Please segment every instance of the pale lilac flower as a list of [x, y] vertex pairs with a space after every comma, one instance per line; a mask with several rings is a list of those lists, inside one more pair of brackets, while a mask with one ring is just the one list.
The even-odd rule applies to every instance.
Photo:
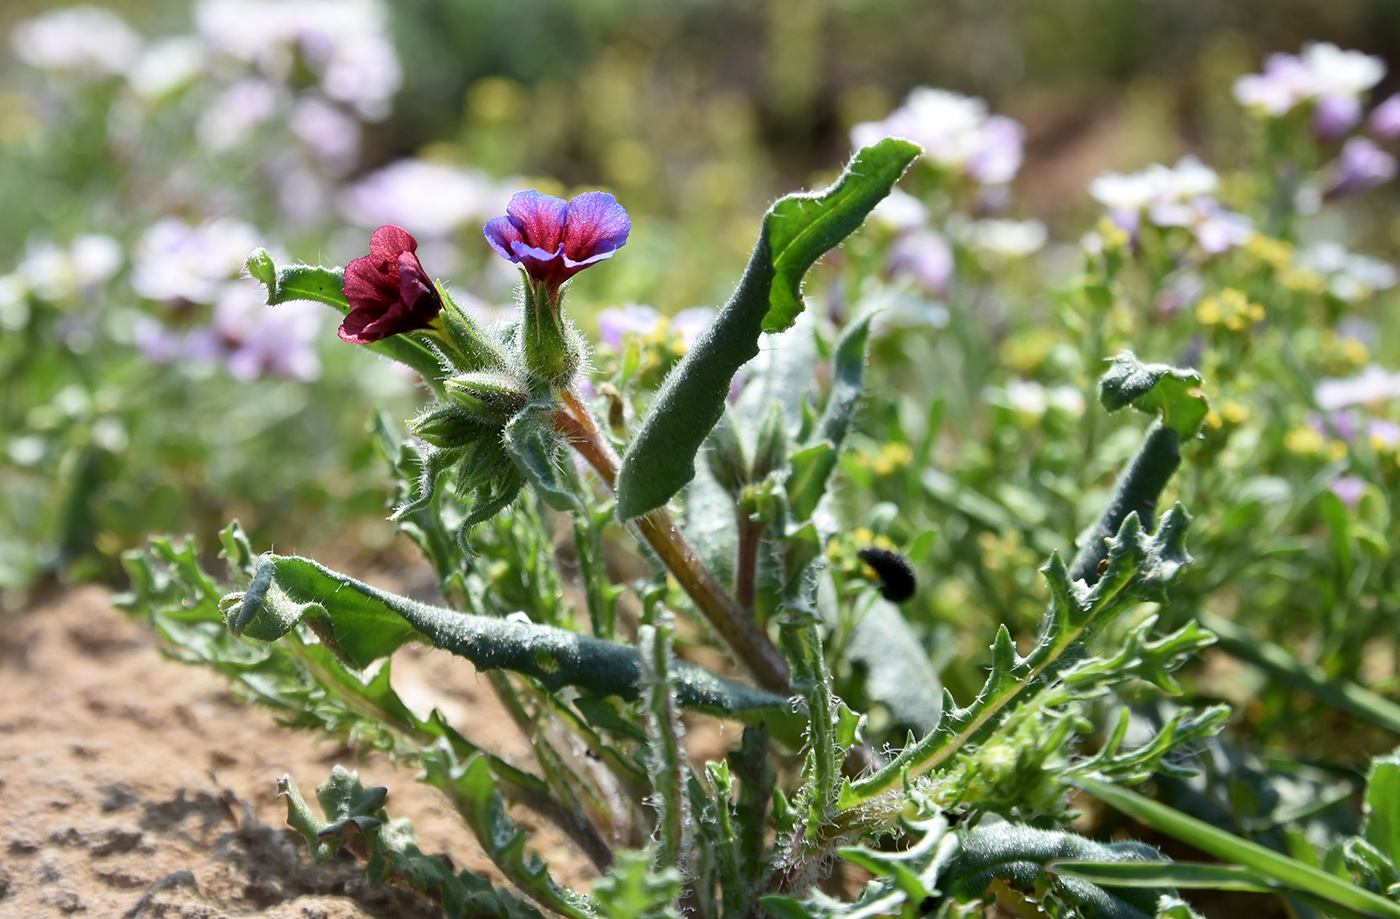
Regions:
[[1023, 150], [1025, 131], [1020, 123], [1006, 116], [992, 115], [983, 123], [978, 144], [965, 166], [966, 173], [982, 185], [1004, 185], [1010, 183], [1016, 176], [1023, 162]]
[[137, 319], [132, 328], [132, 340], [134, 345], [149, 362], [160, 365], [172, 363], [180, 357], [184, 351], [184, 342], [181, 336], [153, 317], [143, 316]]
[[1389, 447], [1400, 445], [1400, 424], [1384, 419], [1370, 419], [1367, 424], [1366, 430], [1368, 438]]
[[1308, 413], [1308, 424], [1324, 436], [1332, 436], [1349, 443], [1355, 440], [1361, 429], [1360, 420], [1354, 409], [1342, 409], [1328, 413], [1325, 417], [1318, 413]]
[[919, 87], [911, 91], [903, 104], [882, 121], [858, 124], [851, 131], [852, 147], [861, 148], [889, 136], [908, 138], [923, 147], [925, 159], [938, 165], [961, 171], [981, 184], [1005, 184], [1013, 179], [1022, 162], [1023, 129], [1016, 121], [1002, 116], [989, 116], [985, 101], [945, 90]]
[[1156, 163], [1139, 172], [1130, 174], [1108, 173], [1096, 177], [1089, 185], [1089, 194], [1108, 208], [1110, 217], [1117, 225], [1130, 232], [1136, 232], [1140, 213], [1143, 209], [1157, 205], [1177, 204], [1196, 198], [1213, 194], [1218, 184], [1218, 175], [1194, 156], [1184, 156], [1172, 168]]
[[220, 293], [223, 283], [241, 273], [248, 252], [260, 244], [259, 232], [247, 224], [229, 219], [211, 220], [193, 228], [178, 218], [162, 218], [145, 231], [138, 241], [132, 256], [131, 286], [139, 296], [155, 300], [181, 299], [201, 303], [211, 303]]
[[84, 234], [77, 237], [66, 248], [50, 241], [31, 245], [16, 270], [15, 275], [23, 280], [26, 290], [43, 300], [56, 301], [64, 299], [80, 291], [90, 290], [113, 276], [121, 267], [123, 255], [120, 244], [113, 238], [104, 234]]
[[277, 88], [267, 81], [259, 79], [244, 79], [230, 86], [203, 112], [196, 126], [195, 135], [205, 149], [215, 152], [227, 151], [243, 142], [258, 127], [272, 118], [278, 107], [279, 95]]
[[1237, 80], [1233, 88], [1234, 98], [1243, 106], [1254, 109], [1269, 117], [1280, 117], [1305, 102], [1315, 102], [1314, 124], [1320, 136], [1327, 138], [1339, 136], [1356, 123], [1360, 114], [1360, 96], [1378, 83], [1385, 73], [1385, 64], [1380, 58], [1353, 51], [1345, 51], [1330, 43], [1306, 43], [1300, 55], [1272, 54], [1266, 60], [1263, 74], [1246, 75]]
[[1158, 226], [1186, 228], [1192, 232], [1201, 248], [1208, 255], [1216, 255], [1248, 242], [1254, 235], [1253, 224], [1248, 218], [1224, 208], [1213, 198], [1201, 196], [1184, 203], [1164, 203], [1153, 206], [1149, 213], [1152, 223]]
[[717, 316], [716, 310], [708, 307], [694, 307], [680, 311], [670, 318], [670, 328], [680, 334], [683, 343], [688, 350], [695, 342], [713, 323]]
[[307, 96], [298, 100], [292, 109], [290, 124], [293, 132], [308, 148], [327, 171], [334, 175], [343, 175], [353, 168], [359, 156], [361, 131], [359, 123], [325, 100], [312, 96]]
[[1358, 96], [1377, 85], [1385, 75], [1386, 67], [1382, 58], [1355, 51], [1343, 50], [1328, 42], [1305, 43], [1300, 57], [1308, 71], [1314, 96], [1321, 99], [1330, 96]]
[[1361, 100], [1357, 96], [1330, 95], [1319, 98], [1314, 108], [1312, 124], [1314, 132], [1321, 140], [1336, 140], [1343, 136], [1360, 122], [1362, 113]]
[[1329, 490], [1345, 503], [1353, 511], [1366, 492], [1368, 487], [1366, 480], [1358, 476], [1352, 475], [1338, 476], [1329, 485]]
[[954, 259], [952, 250], [945, 238], [939, 233], [929, 230], [918, 230], [899, 237], [889, 248], [888, 257], [889, 270], [894, 277], [913, 277], [931, 297], [940, 297], [945, 293], [954, 271]]
[[1250, 74], [1240, 77], [1234, 84], [1232, 92], [1235, 99], [1242, 107], [1259, 109], [1270, 117], [1280, 117], [1310, 97], [1313, 91], [1313, 80], [1307, 67], [1300, 58], [1290, 54], [1276, 53], [1267, 56], [1262, 74]]
[[408, 226], [425, 236], [446, 235], [462, 225], [491, 216], [504, 209], [509, 195], [481, 172], [417, 159], [407, 159], [395, 162], [375, 172], [348, 189], [341, 197], [340, 208], [347, 219], [363, 226], [395, 225]]
[[1392, 95], [1373, 109], [1368, 118], [1368, 127], [1374, 135], [1383, 140], [1392, 140], [1400, 136], [1400, 92]]
[[627, 304], [621, 307], [609, 307], [599, 312], [598, 317], [600, 340], [614, 348], [620, 348], [625, 337], [629, 335], [645, 336], [654, 332], [664, 318], [658, 311], [648, 305]]
[[40, 69], [71, 72], [88, 77], [106, 77], [123, 73], [140, 52], [142, 38], [120, 17], [106, 8], [81, 5], [52, 11], [19, 23], [11, 33], [11, 45], [20, 61]]
[[186, 343], [186, 356], [195, 359], [213, 360], [223, 365], [236, 380], [247, 381], [267, 377], [279, 377], [304, 381], [314, 380], [320, 375], [321, 365], [314, 347], [321, 334], [324, 311], [316, 304], [298, 300], [268, 308], [257, 285], [239, 282], [224, 285], [215, 306], [211, 326], [191, 334]]
[[1364, 192], [1389, 182], [1397, 175], [1397, 159], [1367, 138], [1355, 135], [1345, 143], [1338, 157], [1323, 170], [1323, 199], [1333, 199]]
[[1376, 363], [1365, 368], [1359, 376], [1349, 379], [1330, 377], [1319, 380], [1314, 389], [1314, 401], [1321, 410], [1329, 412], [1346, 407], [1390, 400], [1400, 397], [1400, 373], [1391, 373]]
[[137, 95], [147, 99], [160, 99], [187, 86], [202, 72], [206, 62], [207, 51], [199, 40], [191, 35], [160, 40], [148, 46], [126, 71], [127, 83]]
[[1154, 302], [1154, 309], [1157, 316], [1166, 319], [1194, 306], [1204, 296], [1207, 285], [1203, 278], [1193, 271], [1181, 270], [1168, 276]]

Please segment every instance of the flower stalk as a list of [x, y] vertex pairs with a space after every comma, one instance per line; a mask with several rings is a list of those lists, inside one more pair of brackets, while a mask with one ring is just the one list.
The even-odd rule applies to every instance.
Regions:
[[[728, 594], [679, 529], [666, 508], [659, 508], [631, 522], [716, 631], [763, 688], [773, 692], [787, 694], [791, 691], [789, 670], [781, 652], [755, 624], [738, 602]], [[553, 417], [553, 425], [596, 471], [610, 489], [614, 487], [618, 468], [618, 458], [597, 427], [588, 409], [573, 391], [564, 390], [561, 395], [566, 407]]]

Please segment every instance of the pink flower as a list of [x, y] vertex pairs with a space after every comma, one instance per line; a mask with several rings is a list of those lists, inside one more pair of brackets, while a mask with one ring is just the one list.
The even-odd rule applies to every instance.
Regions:
[[443, 307], [441, 297], [416, 256], [417, 240], [399, 226], [387, 225], [375, 230], [371, 238], [369, 255], [351, 261], [345, 268], [343, 291], [352, 308], [339, 329], [339, 338], [351, 343], [368, 344], [404, 332], [427, 328]]
[[551, 292], [551, 300], [565, 281], [588, 266], [610, 257], [626, 242], [631, 226], [628, 214], [612, 195], [604, 192], [588, 192], [567, 201], [532, 190], [514, 194], [507, 206], [507, 216], [493, 219], [483, 226], [487, 241], [500, 255], [522, 266], [531, 279]]

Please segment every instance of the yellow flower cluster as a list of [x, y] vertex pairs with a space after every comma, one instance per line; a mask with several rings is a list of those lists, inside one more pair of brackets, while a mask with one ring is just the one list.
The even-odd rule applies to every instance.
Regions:
[[1262, 305], [1250, 301], [1244, 293], [1234, 288], [1226, 288], [1217, 295], [1212, 295], [1204, 298], [1196, 305], [1196, 318], [1202, 324], [1208, 326], [1222, 325], [1231, 332], [1243, 332], [1264, 320], [1265, 312]]
[[1314, 456], [1321, 455], [1329, 461], [1335, 461], [1345, 457], [1347, 453], [1346, 444], [1338, 440], [1329, 440], [1315, 428], [1304, 423], [1291, 429], [1284, 436], [1284, 446], [1291, 453], [1301, 456]]
[[855, 455], [855, 463], [869, 469], [878, 476], [887, 476], [909, 465], [913, 459], [912, 449], [904, 443], [889, 442], [883, 445], [877, 454], [861, 453]]

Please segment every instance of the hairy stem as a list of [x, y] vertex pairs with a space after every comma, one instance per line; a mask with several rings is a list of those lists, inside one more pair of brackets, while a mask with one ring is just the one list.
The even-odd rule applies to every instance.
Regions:
[[737, 550], [735, 581], [736, 601], [752, 617], [755, 605], [758, 554], [762, 543], [762, 537], [767, 523], [752, 521], [740, 510], [736, 515], [739, 540]]
[[[790, 694], [790, 676], [786, 662], [774, 644], [753, 622], [736, 600], [730, 597], [681, 532], [666, 509], [660, 508], [632, 521], [642, 536], [716, 631], [764, 689], [781, 694]], [[589, 412], [574, 393], [565, 390], [562, 397], [569, 410], [557, 412], [553, 419], [554, 426], [598, 473], [608, 487], [613, 489], [618, 469], [618, 458], [595, 425]]]

